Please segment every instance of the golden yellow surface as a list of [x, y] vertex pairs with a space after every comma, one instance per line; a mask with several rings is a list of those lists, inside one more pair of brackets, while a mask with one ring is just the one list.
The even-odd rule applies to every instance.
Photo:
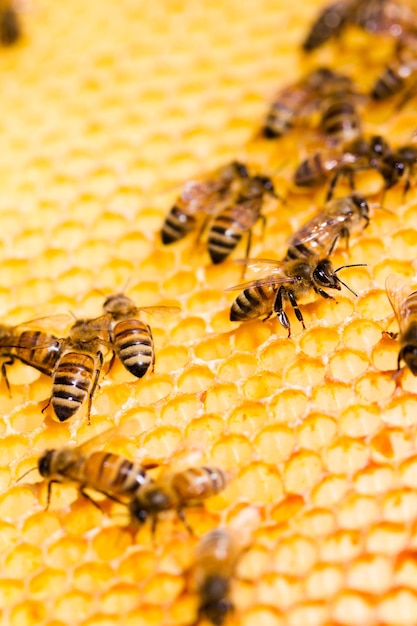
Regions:
[[[291, 313], [291, 339], [275, 319], [239, 324], [229, 322], [229, 306], [237, 293], [223, 290], [241, 281], [241, 269], [230, 260], [214, 268], [204, 247], [195, 247], [193, 236], [164, 248], [158, 231], [184, 180], [238, 157], [273, 178], [286, 203], [269, 203], [264, 238], [256, 226], [252, 256], [284, 256], [287, 236], [322, 206], [325, 190], [291, 192], [290, 177], [295, 163], [309, 152], [302, 131], [272, 143], [252, 140], [275, 91], [315, 65], [327, 63], [352, 73], [366, 89], [389, 57], [391, 44], [352, 32], [343, 46], [330, 45], [304, 60], [298, 48], [320, 3], [309, 0], [215, 0], [189, 1], [102, 0], [98, 2], [32, 0], [23, 15], [24, 39], [14, 48], [0, 50], [1, 109], [0, 126], [0, 309], [2, 322], [17, 324], [44, 315], [70, 311], [81, 318], [101, 315], [102, 295], [125, 289], [139, 306], [177, 305], [181, 313], [150, 318], [156, 345], [155, 372], [135, 381], [119, 366], [104, 378], [93, 402], [90, 427], [84, 414], [62, 425], [40, 412], [51, 390], [51, 380], [21, 363], [9, 368], [12, 396], [1, 381], [0, 456], [0, 612], [2, 626], [180, 626], [196, 622], [196, 600], [185, 574], [191, 566], [197, 538], [220, 523], [230, 527], [245, 547], [232, 588], [236, 610], [229, 622], [245, 626], [417, 623], [417, 380], [407, 371], [393, 381], [399, 346], [382, 331], [396, 329], [384, 288], [385, 275], [394, 271], [412, 281], [417, 248], [415, 188], [403, 202], [401, 189], [395, 188], [385, 198], [386, 211], [375, 209], [368, 229], [352, 239], [348, 254], [339, 246], [333, 264], [368, 263], [343, 272], [343, 279], [359, 294], [357, 299], [343, 289], [336, 302], [317, 299], [301, 306], [307, 328], [304, 332]], [[130, 440], [113, 441], [113, 451], [185, 465], [207, 463], [231, 470], [234, 477], [226, 491], [186, 515], [197, 537], [190, 537], [173, 514], [160, 519], [154, 545], [148, 526], [132, 533], [122, 507], [103, 502], [104, 514], [78, 495], [73, 486], [55, 486], [50, 508], [46, 510], [46, 486], [35, 472], [16, 482], [45, 448], [80, 442], [136, 418], [138, 433]], [[409, 140], [416, 124], [411, 103], [398, 114], [388, 103], [365, 111], [366, 132], [384, 132], [395, 144]], [[382, 181], [375, 175], [360, 178], [366, 192], [378, 193]], [[368, 53], [366, 71], [360, 61]]]

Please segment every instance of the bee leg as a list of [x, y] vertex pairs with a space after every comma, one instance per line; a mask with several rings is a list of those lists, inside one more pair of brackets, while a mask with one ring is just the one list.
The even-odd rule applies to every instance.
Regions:
[[109, 362], [108, 368], [107, 369], [105, 373], [105, 375], [107, 375], [113, 367], [116, 356], [116, 354], [114, 350], [112, 352], [112, 356]]
[[315, 288], [316, 293], [320, 295], [322, 297], [326, 299], [330, 299], [335, 300], [335, 298], [320, 288]]
[[184, 512], [182, 509], [178, 509], [177, 512], [178, 515], [181, 520], [186, 528], [190, 535], [194, 535], [194, 532], [191, 527], [188, 523], [185, 516]]
[[410, 176], [407, 176], [406, 182], [405, 183], [403, 192], [402, 197], [403, 201], [405, 201], [406, 197], [411, 185]]
[[57, 484], [61, 481], [55, 480], [51, 480], [48, 482], [47, 495], [47, 503], [45, 509], [46, 510], [48, 510], [50, 505], [52, 488], [52, 484], [56, 483]]
[[288, 338], [291, 334], [291, 330], [290, 323], [288, 317], [283, 308], [283, 298], [286, 290], [282, 287], [280, 287], [277, 294], [274, 304], [274, 310], [277, 314], [278, 319], [282, 326], [288, 330]]
[[201, 227], [200, 228], [196, 238], [196, 244], [199, 244], [202, 236], [205, 231], [207, 228], [208, 223], [211, 217], [211, 215], [210, 214], [205, 217]]
[[304, 322], [302, 314], [300, 310], [296, 299], [292, 291], [288, 289], [287, 296], [292, 306], [296, 316], [298, 320], [302, 325], [303, 329], [305, 329], [306, 328]]
[[342, 174], [342, 173], [341, 169], [335, 173], [330, 182], [329, 185], [328, 191], [326, 197], [326, 202], [328, 202], [332, 199], [335, 188], [339, 179]]
[[79, 492], [82, 496], [83, 497], [96, 507], [101, 512], [103, 512], [100, 506], [85, 490], [85, 486], [81, 486], [83, 487], [80, 487]]
[[10, 360], [6, 361], [3, 362], [1, 368], [1, 373], [3, 378], [4, 378], [6, 386], [8, 390], [9, 397], [11, 398], [12, 396], [11, 392], [10, 385], [7, 374], [7, 365], [12, 365], [14, 362], [14, 358], [12, 357], [11, 356]]
[[102, 353], [98, 351], [99, 366], [95, 368], [95, 374], [94, 381], [89, 394], [88, 403], [87, 414], [88, 424], [91, 424], [90, 416], [92, 405], [92, 400], [97, 387], [101, 369], [103, 365], [104, 358]]
[[43, 413], [47, 410], [51, 403], [51, 397], [50, 397], [47, 402], [47, 403], [41, 410], [42, 414]]
[[347, 237], [343, 232], [342, 230], [341, 234], [336, 235], [327, 253], [327, 256], [330, 256], [332, 253], [339, 239], [343, 237], [346, 237], [347, 241], [347, 251], [348, 249], [348, 242], [349, 234], [347, 230]]
[[[248, 232], [246, 250], [245, 257], [246, 261], [249, 257], [251, 246], [252, 235], [252, 231], [251, 228]], [[246, 265], [243, 265], [242, 272], [242, 276], [241, 274], [242, 279], [244, 278], [246, 271]]]

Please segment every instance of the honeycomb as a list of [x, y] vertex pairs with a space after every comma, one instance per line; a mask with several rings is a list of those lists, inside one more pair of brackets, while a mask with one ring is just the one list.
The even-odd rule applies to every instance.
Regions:
[[[0, 50], [2, 97], [0, 172], [0, 310], [4, 323], [19, 324], [38, 317], [70, 312], [79, 317], [100, 316], [104, 294], [125, 290], [140, 307], [179, 306], [181, 312], [150, 315], [156, 350], [155, 371], [136, 381], [118, 366], [105, 376], [94, 399], [90, 426], [84, 413], [61, 425], [41, 410], [50, 394], [51, 379], [18, 362], [8, 368], [11, 395], [2, 379], [0, 433], [0, 624], [9, 626], [178, 626], [196, 623], [197, 600], [189, 575], [198, 538], [220, 524], [231, 527], [244, 546], [231, 589], [236, 610], [227, 621], [244, 626], [417, 623], [417, 381], [408, 370], [394, 379], [399, 345], [383, 331], [397, 329], [384, 289], [385, 277], [393, 271], [413, 282], [417, 244], [415, 188], [404, 199], [398, 187], [386, 194], [383, 210], [374, 209], [369, 228], [335, 253], [335, 265], [367, 263], [344, 271], [343, 278], [359, 297], [342, 290], [336, 302], [314, 299], [302, 305], [305, 332], [291, 314], [291, 338], [275, 319], [237, 324], [229, 322], [229, 307], [236, 293], [224, 291], [241, 281], [241, 269], [231, 259], [217, 267], [210, 264], [207, 251], [191, 238], [163, 248], [158, 233], [183, 181], [237, 158], [271, 176], [284, 201], [268, 208], [266, 233], [255, 227], [252, 255], [269, 258], [284, 256], [288, 236], [320, 208], [326, 191], [302, 192], [291, 189], [290, 176], [306, 145], [302, 130], [271, 144], [253, 139], [274, 92], [320, 62], [350, 73], [366, 89], [392, 53], [392, 43], [357, 31], [305, 58], [298, 48], [322, 1], [251, 0], [138, 2], [134, 0], [64, 3], [33, 0], [22, 13], [24, 36], [17, 46]], [[102, 512], [68, 485], [54, 485], [49, 509], [46, 486], [34, 471], [19, 481], [45, 448], [82, 443], [114, 427], [110, 449], [132, 457], [145, 456], [173, 465], [212, 464], [233, 472], [229, 487], [201, 508], [186, 510], [192, 537], [174, 514], [161, 517], [153, 538], [147, 525], [132, 530], [122, 506], [101, 500]], [[365, 112], [366, 132], [381, 132], [395, 143], [407, 142], [416, 126], [412, 101], [398, 112], [387, 102]], [[375, 175], [358, 176], [358, 186], [378, 202], [381, 180]], [[123, 427], [134, 420], [138, 430], [125, 437]]]

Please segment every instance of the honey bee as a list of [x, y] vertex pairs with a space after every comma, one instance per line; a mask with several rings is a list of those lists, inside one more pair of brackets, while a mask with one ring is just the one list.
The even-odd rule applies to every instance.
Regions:
[[86, 446], [91, 447], [93, 440], [97, 446], [100, 439], [104, 435], [109, 438], [109, 430], [80, 446], [74, 447], [68, 446], [56, 449], [47, 450], [38, 458], [38, 470], [41, 476], [48, 480], [47, 506], [50, 502], [52, 485], [56, 483], [72, 483], [77, 485], [81, 494], [95, 504], [94, 500], [86, 493], [85, 489], [92, 489], [118, 502], [123, 502], [129, 499], [151, 479], [146, 470], [154, 465], [143, 465], [139, 462], [130, 460], [114, 453], [103, 451], [87, 451]]
[[204, 215], [208, 218], [221, 201], [228, 195], [235, 181], [246, 178], [248, 174], [247, 168], [241, 163], [234, 161], [207, 175], [204, 179], [188, 181], [184, 186], [180, 195], [168, 214], [162, 227], [161, 234], [162, 242], [167, 245], [176, 242], [183, 238], [197, 226], [198, 217]]
[[110, 317], [110, 340], [115, 353], [125, 368], [132, 374], [138, 378], [143, 377], [150, 367], [153, 371], [155, 360], [154, 345], [152, 333], [150, 326], [138, 319], [140, 312], [144, 311], [154, 314], [161, 311], [168, 311], [175, 312], [180, 310], [176, 307], [148, 307], [138, 308], [132, 300], [122, 292], [107, 297], [103, 305], [104, 313]]
[[319, 129], [324, 135], [328, 142], [335, 143], [348, 142], [358, 138], [361, 134], [362, 128], [361, 118], [357, 108], [357, 103], [359, 99], [359, 94], [354, 92], [352, 78], [341, 74], [335, 74], [331, 79], [324, 84], [320, 94], [320, 100], [319, 107], [321, 114]]
[[158, 513], [169, 510], [175, 510], [191, 534], [192, 532], [186, 521], [183, 508], [200, 504], [202, 500], [215, 495], [225, 488], [231, 478], [226, 472], [218, 468], [201, 466], [203, 467], [192, 467], [178, 472], [166, 474], [146, 484], [135, 493], [129, 504], [130, 515], [134, 522], [144, 523], [150, 516], [152, 520], [152, 529], [154, 533]]
[[228, 257], [241, 240], [243, 233], [248, 232], [248, 238], [246, 252], [246, 258], [250, 252], [252, 228], [258, 220], [262, 219], [265, 226], [265, 218], [261, 214], [264, 196], [268, 194], [276, 198], [273, 184], [269, 177], [261, 176], [251, 176], [242, 180], [238, 194], [235, 200], [217, 213], [213, 219], [208, 232], [208, 250], [213, 263], [218, 264]]
[[21, 28], [18, 13], [12, 1], [8, 0], [0, 0], [0, 41], [3, 46], [10, 46], [16, 43], [21, 38]]
[[399, 109], [415, 92], [417, 77], [416, 79], [417, 67], [417, 56], [414, 49], [399, 53], [398, 58], [388, 65], [375, 82], [371, 91], [371, 97], [375, 100], [384, 100], [406, 90], [411, 84], [411, 88], [405, 94], [398, 106]]
[[398, 276], [391, 273], [386, 280], [386, 291], [399, 325], [399, 340], [400, 348], [398, 356], [398, 370], [400, 370], [401, 361], [404, 361], [411, 371], [414, 376], [417, 376], [417, 291], [410, 292], [410, 286]]
[[339, 239], [345, 238], [347, 243], [352, 231], [360, 227], [366, 228], [369, 223], [369, 207], [364, 196], [354, 193], [348, 196], [329, 201], [321, 212], [301, 227], [290, 239], [285, 261], [300, 259], [318, 258], [330, 255]]
[[314, 50], [332, 38], [339, 36], [348, 25], [355, 25], [371, 33], [391, 36], [403, 41], [410, 39], [413, 43], [417, 30], [417, 15], [412, 8], [393, 0], [346, 0], [333, 3], [328, 6], [321, 12], [311, 28], [303, 44], [303, 49], [307, 52]]
[[223, 529], [216, 529], [203, 536], [197, 547], [193, 572], [194, 581], [199, 597], [199, 618], [206, 617], [216, 626], [221, 626], [229, 613], [234, 609], [230, 596], [230, 582], [234, 572], [238, 556], [238, 549], [231, 533]]
[[274, 100], [267, 115], [265, 123], [261, 131], [262, 136], [267, 139], [271, 139], [281, 137], [290, 131], [299, 119], [311, 109], [316, 107], [319, 96], [324, 84], [335, 77], [335, 73], [331, 70], [325, 67], [321, 67], [307, 75], [297, 82], [290, 85], [279, 91]]
[[61, 422], [66, 421], [78, 411], [86, 399], [88, 400], [87, 410], [88, 422], [90, 422], [90, 415], [93, 396], [97, 386], [105, 355], [105, 346], [110, 346], [107, 317], [90, 320], [84, 319], [77, 320], [71, 328], [67, 337], [61, 340], [61, 349], [52, 376], [52, 393], [48, 404], [43, 410], [44, 412], [51, 403], [57, 418]]
[[382, 159], [391, 152], [391, 148], [382, 136], [372, 136], [368, 139], [360, 138], [347, 144], [342, 148], [333, 149], [318, 152], [309, 157], [300, 164], [294, 173], [294, 182], [298, 186], [312, 187], [323, 183], [330, 178], [329, 189], [327, 195], [327, 200], [331, 199], [338, 180], [342, 176], [347, 176], [351, 189], [354, 190], [354, 173], [360, 170], [373, 169], [380, 171]]
[[334, 299], [325, 289], [341, 290], [341, 285], [345, 286], [350, 292], [357, 296], [337, 275], [340, 270], [364, 264], [359, 264], [344, 266], [334, 269], [329, 259], [325, 258], [311, 257], [304, 260], [297, 259], [292, 261], [277, 261], [258, 259], [250, 261], [249, 266], [256, 271], [262, 268], [271, 269], [270, 274], [263, 278], [229, 288], [227, 291], [238, 290], [243, 290], [232, 304], [230, 315], [230, 321], [245, 321], [265, 316], [264, 321], [276, 313], [281, 325], [288, 330], [288, 337], [292, 334], [289, 320], [284, 308], [284, 301], [288, 300], [291, 305], [298, 320], [305, 330], [303, 317], [298, 305], [298, 299], [313, 291], [325, 299]]
[[345, 0], [341, 0], [325, 7], [313, 24], [302, 46], [305, 52], [310, 52], [322, 45], [331, 38], [339, 35], [348, 22], [350, 15], [352, 3]]

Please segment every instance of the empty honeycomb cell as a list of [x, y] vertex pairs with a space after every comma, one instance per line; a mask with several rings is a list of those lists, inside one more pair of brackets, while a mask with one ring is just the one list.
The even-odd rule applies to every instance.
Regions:
[[247, 438], [236, 434], [237, 435], [224, 435], [212, 446], [212, 454], [213, 462], [225, 469], [233, 469], [238, 466], [243, 466], [251, 459], [252, 453], [252, 447]]
[[413, 447], [413, 443], [409, 434], [399, 429], [390, 428], [386, 428], [372, 439], [371, 444], [375, 460], [380, 462], [385, 460], [398, 461], [408, 457], [412, 453]]
[[367, 350], [373, 347], [381, 339], [381, 329], [379, 325], [368, 321], [364, 322], [363, 320], [355, 320], [343, 328], [343, 340], [346, 346], [354, 350]]
[[413, 425], [415, 422], [416, 401], [412, 394], [404, 394], [403, 400], [401, 403], [396, 397], [387, 404], [384, 413], [384, 422], [393, 426], [400, 426], [405, 427]]
[[30, 276], [30, 264], [26, 259], [10, 258], [10, 259], [3, 261], [0, 268], [0, 280], [2, 287], [10, 289], [21, 283], [23, 276], [27, 277]]
[[171, 334], [172, 342], [180, 344], [199, 339], [203, 336], [206, 330], [206, 325], [204, 320], [200, 317], [188, 317], [187, 319], [180, 322], [172, 329]]
[[300, 444], [305, 448], [316, 450], [329, 444], [334, 438], [337, 432], [337, 426], [335, 420], [329, 416], [318, 413], [313, 413], [303, 420], [302, 424], [298, 429], [300, 440]]
[[393, 522], [405, 522], [413, 520], [416, 516], [417, 512], [417, 498], [415, 493], [410, 489], [403, 489], [402, 491], [394, 490], [385, 494], [381, 503], [385, 520]]
[[295, 360], [292, 366], [291, 366], [285, 371], [284, 380], [289, 384], [296, 385], [304, 388], [317, 385], [322, 381], [325, 375], [325, 368], [320, 359], [313, 359], [306, 357], [302, 357]]
[[235, 343], [236, 350], [247, 351], [254, 350], [263, 343], [268, 340], [271, 335], [271, 329], [269, 325], [258, 321], [254, 321], [247, 324], [243, 324], [234, 331]]
[[121, 583], [113, 586], [101, 595], [100, 600], [100, 610], [104, 613], [116, 614], [118, 615], [123, 614], [135, 608], [138, 604], [140, 600], [140, 596], [136, 585]]
[[60, 594], [54, 605], [54, 610], [57, 618], [65, 620], [69, 613], [74, 620], [84, 620], [92, 612], [94, 605], [89, 594], [74, 590], [70, 592]]
[[305, 582], [305, 586], [308, 597], [312, 599], [320, 599], [327, 600], [339, 592], [343, 587], [345, 576], [342, 568], [335, 565], [323, 563], [324, 564], [317, 564], [307, 578]]
[[182, 294], [186, 294], [196, 289], [197, 283], [197, 277], [194, 272], [187, 271], [183, 270], [169, 277], [164, 283], [163, 287], [168, 298], [169, 297], [176, 297]]
[[25, 601], [11, 610], [9, 617], [9, 622], [11, 626], [30, 626], [38, 624], [44, 620], [47, 614], [47, 611], [44, 603], [33, 600], [27, 599]]
[[299, 451], [287, 462], [283, 476], [285, 487], [288, 492], [298, 493], [302, 493], [311, 488], [316, 484], [323, 470], [321, 460], [319, 456], [309, 451]]
[[355, 390], [358, 401], [362, 403], [367, 403], [371, 404], [377, 402], [386, 401], [391, 397], [395, 390], [395, 380], [387, 376], [381, 376], [379, 372], [371, 372], [367, 373], [355, 383]]
[[357, 560], [349, 573], [347, 577], [347, 581], [350, 588], [364, 591], [373, 594], [382, 594], [389, 590], [392, 579], [392, 566], [390, 561], [387, 557], [379, 556], [366, 556]]
[[406, 546], [409, 540], [409, 530], [401, 523], [398, 524], [384, 521], [372, 527], [367, 535], [366, 542], [367, 551], [373, 553], [377, 554], [394, 555], [403, 550]]
[[46, 511], [42, 511], [33, 514], [27, 519], [26, 519], [22, 529], [22, 534], [25, 541], [34, 545], [39, 545], [46, 539], [51, 537], [60, 530], [61, 526], [59, 522], [53, 514]]
[[399, 229], [391, 239], [390, 246], [390, 253], [399, 256], [403, 259], [412, 261], [416, 258], [417, 250], [417, 231], [413, 228], [406, 229]]
[[61, 570], [50, 568], [44, 568], [42, 571], [35, 575], [30, 579], [29, 586], [30, 594], [34, 599], [45, 600], [49, 599], [54, 593], [58, 585], [62, 593], [67, 587], [67, 573]]
[[[210, 339], [206, 339], [201, 341], [195, 346], [194, 351], [196, 357], [205, 361], [223, 359], [230, 355], [231, 351], [230, 338], [226, 333], [219, 336], [215, 336]], [[255, 364], [252, 371], [256, 365], [256, 361], [255, 357], [250, 357]], [[232, 370], [233, 368], [233, 360], [232, 362]]]
[[335, 352], [329, 363], [329, 370], [330, 374], [335, 380], [350, 381], [355, 379], [363, 374], [369, 366], [369, 360], [360, 352], [346, 349]]
[[305, 537], [294, 535], [293, 537], [285, 539], [274, 550], [272, 555], [274, 571], [288, 575], [297, 577], [304, 576], [314, 566], [317, 561], [318, 555], [316, 547], [313, 542]]
[[46, 563], [52, 567], [57, 567], [60, 569], [64, 569], [80, 563], [87, 551], [87, 545], [83, 539], [68, 535], [57, 539], [48, 548], [45, 558]]
[[245, 381], [243, 388], [244, 395], [251, 400], [262, 400], [273, 395], [279, 387], [282, 381], [281, 376], [276, 374], [265, 371], [250, 377]]
[[330, 609], [319, 602], [309, 602], [305, 601], [301, 606], [292, 608], [289, 612], [288, 617], [288, 623], [292, 626], [296, 626], [301, 623], [313, 626], [317, 625], [318, 626], [328, 621], [330, 613]]
[[416, 587], [416, 581], [415, 574], [417, 565], [416, 560], [416, 553], [413, 551], [407, 551], [399, 556], [395, 565], [394, 578], [395, 584], [400, 587], [409, 585], [414, 591]]
[[185, 433], [186, 439], [192, 443], [203, 445], [208, 445], [221, 437], [224, 429], [224, 420], [219, 416], [210, 414], [206, 414], [200, 417], [195, 418], [188, 424]]
[[318, 537], [330, 534], [336, 527], [336, 519], [333, 513], [324, 509], [316, 508], [309, 511], [292, 522], [293, 527], [303, 534], [318, 536]]
[[321, 482], [314, 490], [312, 494], [312, 498], [315, 505], [319, 506], [332, 505], [339, 502], [348, 489], [348, 484], [346, 478], [335, 475], [332, 475], [324, 478]]
[[106, 562], [121, 556], [125, 553], [127, 547], [131, 545], [131, 536], [127, 531], [120, 527], [110, 527], [106, 528], [103, 528], [94, 538], [92, 542], [92, 548], [99, 559]]
[[296, 349], [294, 342], [289, 339], [278, 339], [270, 342], [266, 347], [261, 350], [260, 356], [264, 369], [274, 372], [281, 372], [284, 363], [291, 363], [294, 357]]
[[237, 386], [233, 383], [215, 383], [210, 388], [203, 393], [202, 400], [204, 403], [204, 407], [207, 412], [223, 415], [235, 407], [239, 397]]
[[320, 547], [320, 556], [323, 561], [331, 563], [343, 563], [357, 558], [362, 552], [363, 547], [361, 535], [359, 531], [339, 530], [325, 540]]
[[346, 384], [339, 382], [327, 381], [325, 380], [323, 385], [316, 386], [312, 392], [312, 399], [315, 409], [325, 412], [327, 411], [337, 413], [354, 403], [355, 397], [353, 389], [351, 385]]
[[141, 593], [140, 600], [144, 601], [151, 604], [162, 605], [169, 603], [176, 599], [184, 589], [185, 581], [181, 578], [175, 575], [157, 572], [153, 578], [153, 579], [146, 582]]
[[0, 496], [0, 515], [7, 520], [20, 518], [27, 515], [36, 504], [37, 499], [34, 493], [28, 487], [22, 486], [13, 487], [13, 485], [9, 491]]
[[284, 425], [267, 425], [260, 429], [254, 440], [254, 444], [259, 453], [264, 461], [275, 465], [290, 457], [295, 444], [295, 438], [292, 430]]
[[372, 603], [366, 594], [362, 594], [354, 591], [347, 590], [341, 592], [334, 602], [332, 609], [332, 619], [341, 624], [348, 624], [354, 621], [355, 623], [370, 624], [374, 623], [376, 618], [375, 611]]
[[356, 406], [350, 407], [341, 413], [339, 421], [339, 431], [348, 437], [359, 438], [367, 436], [372, 436], [381, 426], [380, 412], [377, 405], [354, 405]]
[[392, 309], [387, 297], [385, 291], [372, 290], [364, 295], [357, 304], [357, 309], [363, 316], [376, 320], [374, 321], [384, 320], [392, 314]]
[[161, 412], [160, 416], [163, 423], [173, 423], [183, 428], [191, 421], [200, 407], [200, 404], [194, 394], [186, 394], [186, 393], [173, 399], [166, 403]]
[[365, 466], [368, 460], [369, 453], [365, 444], [349, 437], [345, 436], [338, 439], [327, 449], [325, 456], [325, 464], [328, 469], [336, 474], [353, 473]]
[[173, 382], [169, 376], [161, 374], [155, 374], [151, 379], [138, 381], [135, 386], [133, 392], [133, 396], [138, 403], [146, 405], [154, 403], [164, 398], [169, 395], [173, 388]]
[[372, 499], [364, 496], [349, 494], [344, 499], [339, 505], [337, 517], [340, 527], [344, 528], [357, 529], [363, 528], [377, 521], [380, 516], [380, 509], [377, 503]]
[[[117, 569], [118, 574], [122, 580], [132, 582], [145, 580], [153, 574], [157, 566], [157, 558], [152, 548], [148, 549], [142, 547], [135, 550], [126, 556], [122, 557]], [[95, 584], [93, 580], [91, 584]]]
[[387, 623], [412, 623], [410, 620], [411, 616], [414, 616], [417, 609], [417, 595], [415, 591], [407, 588], [408, 587], [400, 587], [399, 589], [394, 589], [385, 595], [380, 604], [378, 614], [379, 618]]
[[252, 607], [243, 614], [241, 618], [242, 626], [250, 626], [255, 623], [259, 626], [283, 626], [285, 623], [285, 619], [279, 611], [275, 608], [259, 604]]
[[3, 609], [9, 606], [16, 604], [20, 600], [21, 600], [24, 594], [24, 586], [23, 581], [12, 579], [0, 579], [0, 608]]
[[214, 379], [214, 375], [210, 369], [206, 366], [196, 366], [190, 367], [179, 377], [177, 384], [178, 389], [183, 393], [197, 393], [208, 388]]
[[4, 563], [5, 571], [9, 577], [20, 578], [23, 571], [29, 575], [39, 569], [43, 563], [43, 558], [41, 550], [38, 546], [33, 546], [29, 544], [20, 544], [15, 547], [5, 556]]
[[164, 622], [164, 610], [162, 606], [158, 606], [154, 604], [146, 604], [142, 602], [138, 609], [123, 617], [123, 621], [126, 626], [157, 626]]
[[300, 600], [302, 592], [300, 581], [289, 576], [284, 576], [273, 573], [269, 573], [260, 578], [257, 587], [257, 599], [264, 605], [273, 607], [278, 605], [283, 611], [290, 605]]
[[9, 523], [4, 520], [0, 522], [0, 551], [3, 552], [10, 549], [11, 546], [18, 542], [19, 536], [15, 525]]
[[271, 401], [269, 405], [274, 421], [292, 424], [296, 423], [302, 419], [308, 404], [308, 399], [305, 393], [295, 389], [289, 389], [277, 394]]
[[282, 496], [283, 488], [281, 479], [277, 471], [271, 466], [265, 463], [259, 462], [252, 463], [242, 470], [235, 482], [235, 488], [241, 493], [251, 502], [258, 504], [263, 504], [277, 501]]
[[259, 432], [262, 427], [268, 420], [268, 414], [266, 408], [261, 403], [253, 402], [245, 402], [234, 409], [228, 418], [227, 422], [230, 432], [236, 432], [241, 433], [249, 437], [254, 436]]
[[388, 465], [379, 465], [371, 465], [359, 471], [355, 477], [355, 486], [359, 493], [372, 495], [373, 494], [383, 493], [394, 485], [395, 479], [395, 472], [393, 468]]

